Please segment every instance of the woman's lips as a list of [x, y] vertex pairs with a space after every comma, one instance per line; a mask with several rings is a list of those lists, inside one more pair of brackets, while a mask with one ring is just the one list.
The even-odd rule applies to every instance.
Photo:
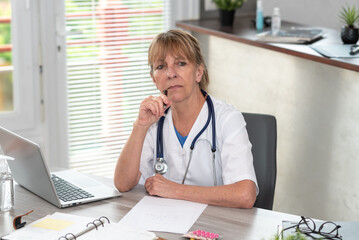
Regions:
[[173, 89], [174, 89], [182, 87], [181, 85], [175, 85], [170, 87], [166, 90]]

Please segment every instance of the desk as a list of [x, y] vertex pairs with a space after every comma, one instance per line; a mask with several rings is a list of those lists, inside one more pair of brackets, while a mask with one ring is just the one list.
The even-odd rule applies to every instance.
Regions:
[[[113, 221], [117, 222], [125, 215], [126, 215], [135, 204], [146, 195], [145, 188], [141, 185], [137, 186], [129, 192], [126, 192], [120, 197], [77, 206], [63, 209], [60, 209], [40, 198], [18, 185], [16, 185], [15, 205], [14, 209], [8, 212], [0, 212], [0, 234], [1, 236], [13, 231], [12, 224], [13, 217], [19, 215], [23, 214], [33, 209], [35, 211], [22, 219], [30, 223], [49, 214], [56, 212], [60, 212], [89, 217], [93, 217], [106, 216]], [[222, 234], [224, 239], [267, 240], [271, 239], [276, 232], [277, 228], [283, 219], [292, 220], [299, 220], [298, 216], [291, 215], [272, 211], [254, 208], [247, 210], [212, 206], [208, 206], [196, 222], [191, 229], [201, 229]], [[166, 239], [183, 239], [180, 234], [166, 233], [159, 232], [157, 235]], [[102, 179], [103, 182], [110, 185], [113, 181], [109, 179]]]

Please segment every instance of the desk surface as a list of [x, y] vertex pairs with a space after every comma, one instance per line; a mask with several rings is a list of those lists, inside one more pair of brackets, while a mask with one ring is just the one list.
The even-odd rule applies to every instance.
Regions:
[[[92, 217], [106, 216], [112, 221], [117, 222], [125, 215], [126, 215], [135, 204], [146, 195], [144, 187], [140, 185], [130, 191], [125, 193], [120, 197], [77, 206], [63, 209], [60, 209], [40, 198], [18, 185], [16, 185], [15, 205], [14, 209], [8, 212], [0, 212], [0, 236], [5, 235], [13, 230], [12, 225], [13, 217], [34, 210], [34, 212], [23, 218], [23, 221], [30, 223], [49, 214], [56, 212], [70, 213], [81, 216]], [[221, 234], [226, 239], [267, 240], [271, 239], [277, 231], [277, 226], [282, 224], [282, 220], [290, 220], [299, 221], [300, 217], [296, 216], [257, 208], [249, 209], [237, 209], [212, 206], [208, 206], [196, 222], [191, 229], [201, 229]], [[157, 232], [156, 235], [167, 239], [183, 239], [180, 234]], [[110, 186], [113, 182], [109, 179], [100, 179]]]
[[[238, 17], [235, 19], [233, 27], [225, 27], [221, 26], [218, 19], [207, 19], [195, 20], [181, 21], [176, 24], [179, 27], [191, 31], [215, 36], [232, 40], [246, 44], [272, 50], [318, 62], [334, 66], [359, 72], [359, 58], [328, 58], [324, 57], [309, 47], [309, 45], [303, 44], [279, 44], [265, 43], [256, 41], [256, 37], [257, 31], [255, 30], [251, 21], [253, 17], [248, 16], [244, 17]], [[318, 27], [325, 31], [324, 38], [313, 43], [314, 46], [319, 46], [337, 44], [342, 44], [340, 37], [340, 30], [329, 29]], [[282, 24], [283, 27], [309, 27], [294, 23], [283, 21]], [[265, 29], [266, 31], [270, 29]]]

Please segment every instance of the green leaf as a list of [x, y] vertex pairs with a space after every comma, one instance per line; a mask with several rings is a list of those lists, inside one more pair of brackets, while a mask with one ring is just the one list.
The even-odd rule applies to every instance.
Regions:
[[353, 27], [355, 23], [359, 20], [359, 7], [358, 9], [353, 5], [352, 7], [348, 6], [344, 7], [342, 7], [342, 9], [339, 14], [339, 17], [342, 21], [343, 22], [350, 27]]
[[[295, 234], [287, 236], [286, 238], [282, 239], [283, 240], [307, 240], [307, 238], [298, 232], [295, 233]], [[271, 240], [280, 240], [280, 239], [279, 235], [275, 235]]]
[[218, 9], [230, 11], [236, 9], [236, 8], [240, 8], [246, 0], [212, 0], [216, 5]]

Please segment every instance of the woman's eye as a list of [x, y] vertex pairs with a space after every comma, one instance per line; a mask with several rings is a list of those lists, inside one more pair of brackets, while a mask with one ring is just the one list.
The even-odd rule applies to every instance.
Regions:
[[179, 66], [185, 66], [186, 64], [186, 62], [179, 62]]
[[159, 65], [155, 68], [159, 70], [163, 69], [163, 65]]

